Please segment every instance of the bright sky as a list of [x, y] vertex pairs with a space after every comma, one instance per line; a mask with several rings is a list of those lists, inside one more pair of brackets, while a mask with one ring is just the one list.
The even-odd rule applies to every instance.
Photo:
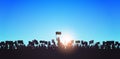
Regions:
[[89, 40], [101, 41], [106, 40], [113, 40], [120, 41], [120, 1], [118, 0], [0, 0], [0, 41], [9, 40], [17, 40], [21, 39], [27, 42], [29, 40], [37, 39], [40, 40], [49, 40], [54, 39], [56, 38], [55, 33], [56, 31], [60, 31], [64, 33], [67, 32], [69, 32], [76, 40], [80, 39], [88, 41]]

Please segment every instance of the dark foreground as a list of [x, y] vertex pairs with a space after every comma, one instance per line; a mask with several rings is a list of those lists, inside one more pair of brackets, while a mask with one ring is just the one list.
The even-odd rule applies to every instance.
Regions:
[[109, 50], [105, 49], [107, 50], [103, 49], [105, 50], [101, 49], [86, 49], [82, 48], [84, 49], [80, 48], [82, 49], [77, 49], [74, 51], [70, 53], [63, 51], [65, 52], [60, 52], [59, 50], [55, 49], [50, 49], [52, 50], [48, 49], [50, 50], [46, 49], [42, 49], [38, 48], [40, 49], [22, 49], [10, 50], [12, 49], [6, 50], [0, 50], [0, 59], [120, 59], [120, 49], [114, 49], [116, 50], [112, 49], [107, 49]]
[[66, 46], [64, 46], [60, 41], [58, 37], [58, 42], [57, 45], [53, 39], [52, 42], [48, 41], [36, 41], [38, 40], [29, 41], [28, 45], [26, 47], [25, 44], [24, 45], [23, 40], [13, 41], [1, 41], [0, 44], [0, 59], [120, 59], [120, 43], [117, 41], [103, 41], [103, 42], [101, 45], [100, 42], [93, 43], [95, 42], [92, 40], [88, 42], [84, 41], [75, 41], [75, 45], [73, 47], [73, 41], [72, 41]]

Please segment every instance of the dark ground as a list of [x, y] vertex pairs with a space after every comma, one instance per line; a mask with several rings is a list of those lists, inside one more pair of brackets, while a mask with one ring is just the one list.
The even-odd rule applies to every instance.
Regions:
[[1, 48], [0, 53], [0, 59], [120, 59], [120, 49], [94, 49], [90, 48], [92, 49], [88, 48], [90, 49], [84, 48], [76, 49], [76, 50], [72, 52], [74, 53], [69, 53], [64, 51], [64, 52], [61, 53], [57, 48], [55, 49], [39, 49], [41, 48], [31, 49], [27, 48], [25, 49], [17, 49], [15, 50], [11, 49], [7, 50], [7, 49], [2, 50]]

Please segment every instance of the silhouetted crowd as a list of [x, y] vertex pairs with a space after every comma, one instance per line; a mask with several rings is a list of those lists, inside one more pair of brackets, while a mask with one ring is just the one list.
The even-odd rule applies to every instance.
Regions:
[[58, 48], [62, 48], [63, 49], [68, 47], [69, 45], [69, 47], [74, 48], [87, 48], [102, 49], [120, 49], [120, 43], [117, 41], [103, 41], [101, 45], [100, 42], [98, 42], [94, 43], [94, 40], [90, 40], [89, 42], [81, 40], [82, 41], [78, 40], [75, 40], [77, 41], [71, 40], [67, 45], [67, 46], [64, 46], [64, 44], [60, 42], [60, 39], [58, 38], [56, 43], [54, 39], [52, 41], [48, 41], [42, 40], [39, 41], [35, 39], [31, 41], [30, 40], [26, 46], [23, 41], [24, 40], [12, 41], [1, 41], [0, 44], [0, 49], [17, 49], [28, 48], [32, 49], [41, 48], [46, 48], [47, 49], [52, 48], [50, 49]]
[[35, 39], [31, 41], [30, 40], [26, 46], [23, 41], [24, 40], [10, 41], [1, 41], [0, 44], [0, 58], [7, 59], [12, 59], [10, 58], [15, 59], [13, 58], [18, 59], [112, 59], [117, 58], [119, 59], [120, 57], [120, 43], [117, 41], [103, 41], [102, 44], [99, 42], [94, 42], [94, 40], [91, 40], [87, 42], [88, 41], [79, 40], [75, 40], [77, 41], [72, 40], [68, 43], [66, 44], [68, 45], [65, 45], [61, 42], [59, 38], [57, 38], [55, 42], [54, 38], [52, 41], [48, 41], [42, 40], [39, 41]]

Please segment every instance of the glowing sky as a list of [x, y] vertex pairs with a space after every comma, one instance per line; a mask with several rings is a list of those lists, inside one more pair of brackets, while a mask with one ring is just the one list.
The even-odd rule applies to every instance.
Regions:
[[25, 41], [36, 39], [48, 40], [55, 39], [55, 32], [57, 31], [68, 32], [72, 34], [75, 39], [90, 40], [100, 41], [107, 40], [115, 40], [120, 41], [120, 1], [116, 0], [0, 0], [0, 41], [7, 40], [17, 40], [21, 39]]

